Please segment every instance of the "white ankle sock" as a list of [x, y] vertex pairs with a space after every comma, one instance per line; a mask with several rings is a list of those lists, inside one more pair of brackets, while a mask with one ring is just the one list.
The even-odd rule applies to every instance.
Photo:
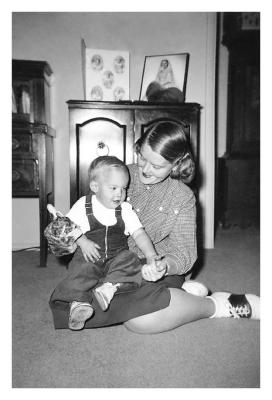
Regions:
[[217, 306], [216, 300], [211, 296], [206, 296], [206, 298], [208, 298], [212, 300], [214, 304], [215, 308], [215, 312], [208, 318], [215, 318], [216, 314]]

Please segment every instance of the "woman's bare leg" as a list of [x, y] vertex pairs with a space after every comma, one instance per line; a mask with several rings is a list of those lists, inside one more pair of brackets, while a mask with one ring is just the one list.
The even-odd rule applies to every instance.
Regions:
[[175, 288], [170, 288], [171, 298], [169, 306], [163, 309], [152, 313], [137, 317], [126, 322], [125, 325], [128, 329], [138, 333], [147, 334], [158, 333], [171, 330], [187, 323], [195, 321], [203, 318], [207, 318], [213, 315], [215, 311], [215, 307], [214, 303], [210, 298], [206, 298], [195, 296]]

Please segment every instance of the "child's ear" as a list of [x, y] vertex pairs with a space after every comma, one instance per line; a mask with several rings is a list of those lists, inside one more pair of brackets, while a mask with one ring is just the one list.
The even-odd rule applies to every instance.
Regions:
[[97, 193], [98, 189], [98, 183], [95, 181], [91, 181], [90, 184], [90, 188], [92, 192]]

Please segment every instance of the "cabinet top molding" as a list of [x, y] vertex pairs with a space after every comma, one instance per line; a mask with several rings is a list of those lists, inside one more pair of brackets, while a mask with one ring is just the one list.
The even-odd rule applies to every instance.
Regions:
[[22, 77], [39, 78], [44, 78], [44, 73], [48, 76], [50, 76], [53, 72], [50, 66], [46, 61], [42, 61], [24, 60], [13, 59], [12, 62], [12, 71], [13, 79], [16, 78]]
[[154, 103], [142, 101], [130, 101], [110, 102], [98, 101], [72, 100], [68, 100], [67, 103], [69, 108], [125, 108], [129, 109], [130, 108], [134, 109], [141, 108], [151, 108], [156, 107], [157, 109], [178, 108], [178, 109], [182, 108], [186, 109], [187, 108], [196, 108], [197, 110], [201, 108], [200, 104], [196, 103]]

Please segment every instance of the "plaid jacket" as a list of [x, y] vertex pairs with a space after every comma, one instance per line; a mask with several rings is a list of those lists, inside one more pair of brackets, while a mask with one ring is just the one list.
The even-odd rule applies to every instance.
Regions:
[[[152, 240], [157, 252], [162, 255], [168, 254], [176, 262], [178, 274], [183, 274], [190, 270], [197, 258], [196, 233], [196, 212], [195, 197], [191, 189], [183, 183], [169, 177], [161, 183], [148, 186], [141, 183], [138, 174], [138, 167], [135, 165], [128, 165], [131, 177], [127, 200], [131, 203], [146, 231]], [[129, 238], [129, 245], [132, 250], [142, 258], [143, 255], [136, 245], [133, 239]]]

